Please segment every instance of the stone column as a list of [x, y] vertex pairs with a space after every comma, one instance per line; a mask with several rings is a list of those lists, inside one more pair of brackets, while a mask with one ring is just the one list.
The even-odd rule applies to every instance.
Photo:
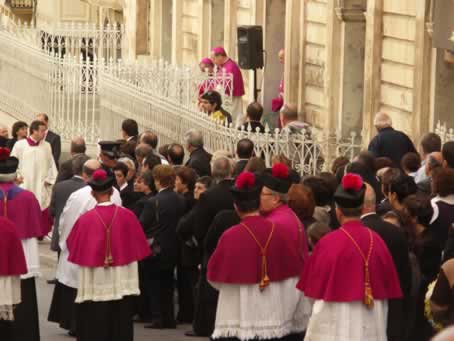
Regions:
[[173, 0], [172, 15], [172, 59], [172, 63], [177, 64], [182, 64], [182, 46], [183, 42], [182, 31], [182, 21], [183, 1], [179, 0]]
[[224, 14], [225, 12], [224, 33], [224, 47], [227, 52], [233, 59], [237, 60], [237, 42], [236, 44], [237, 38], [237, 0], [225, 0], [225, 7]]
[[297, 0], [287, 0], [286, 3], [285, 39], [286, 54], [285, 55], [284, 78], [285, 79], [284, 86], [285, 90], [284, 101], [287, 103], [297, 103], [297, 104], [303, 100], [299, 95], [298, 86], [299, 88], [299, 77], [301, 72], [300, 47], [301, 40], [300, 39], [300, 25], [303, 20], [300, 9], [303, 4], [303, 1]]
[[366, 143], [370, 140], [375, 131], [373, 124], [374, 116], [380, 107], [381, 64], [382, 45], [383, 7], [383, 0], [368, 0], [367, 4], [366, 21], [366, 38], [365, 61], [364, 88], [363, 123], [363, 141]]
[[278, 57], [278, 53], [280, 49], [284, 48], [285, 34], [285, 0], [267, 0], [265, 5], [264, 14], [264, 49], [266, 52], [266, 69], [264, 70], [262, 91], [261, 96], [265, 114], [266, 113], [271, 111], [271, 100], [278, 95], [278, 90], [280, 82], [284, 75], [284, 66], [279, 63]]
[[333, 29], [331, 32], [332, 42], [327, 45], [331, 47], [331, 63], [327, 63], [333, 67], [327, 69], [333, 71], [329, 74], [333, 77], [327, 87], [332, 95], [328, 104], [329, 121], [333, 122], [331, 129], [333, 131], [337, 130], [345, 136], [350, 136], [350, 133], [354, 131], [360, 133], [362, 128], [363, 101], [364, 87], [364, 61], [366, 30], [365, 18], [366, 4], [366, 0], [357, 0], [355, 1], [344, 1], [341, 6], [335, 8], [333, 12], [336, 13], [335, 21], [332, 25]]
[[137, 23], [137, 0], [128, 1], [124, 10], [125, 25], [125, 29], [127, 37], [127, 49], [125, 59], [132, 61], [136, 59], [136, 45]]
[[414, 105], [413, 134], [414, 137], [420, 137], [430, 129], [430, 117], [429, 113], [430, 109], [430, 85], [431, 71], [432, 43], [429, 35], [426, 29], [426, 23], [428, 19], [430, 11], [430, 0], [416, 0], [416, 25], [415, 48], [415, 67], [413, 98]]
[[149, 27], [150, 43], [150, 56], [154, 58], [162, 58], [162, 51], [163, 27], [163, 0], [151, 0], [150, 7], [150, 23]]

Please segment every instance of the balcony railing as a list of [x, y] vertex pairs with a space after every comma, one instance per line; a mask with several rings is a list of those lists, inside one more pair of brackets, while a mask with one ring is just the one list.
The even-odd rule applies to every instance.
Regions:
[[10, 0], [9, 3], [11, 7], [11, 8], [22, 9], [32, 9], [33, 7], [33, 0]]

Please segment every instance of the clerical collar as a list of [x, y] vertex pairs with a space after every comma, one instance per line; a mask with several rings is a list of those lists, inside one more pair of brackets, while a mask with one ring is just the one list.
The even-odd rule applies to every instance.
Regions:
[[163, 191], [168, 189], [168, 187], [164, 187], [166, 188], [162, 188], [157, 192], [159, 193]]
[[127, 187], [128, 185], [128, 183], [126, 182], [118, 189], [121, 191]]
[[134, 138], [134, 136], [129, 136], [131, 137], [128, 137], [126, 141], [128, 142]]
[[365, 218], [366, 217], [373, 215], [377, 214], [375, 213], [377, 212], [368, 212], [370, 213], [363, 214], [360, 218], [361, 220]]
[[106, 201], [108, 202], [98, 203], [97, 206], [109, 206], [114, 205], [114, 203], [110, 201]]
[[39, 144], [40, 143], [36, 141], [30, 136], [26, 138], [27, 142], [28, 142], [29, 146], [38, 146]]

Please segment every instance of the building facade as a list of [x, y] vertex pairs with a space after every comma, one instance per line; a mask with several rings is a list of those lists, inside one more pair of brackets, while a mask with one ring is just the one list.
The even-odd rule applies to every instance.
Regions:
[[[454, 127], [454, 67], [452, 53], [442, 44], [435, 43], [434, 33], [437, 27], [437, 6], [454, 12], [454, 8], [447, 5], [452, 0], [83, 0], [38, 0], [36, 15], [37, 26], [45, 27], [45, 23], [57, 21], [95, 22], [102, 25], [121, 21], [126, 26], [127, 58], [144, 60], [163, 59], [171, 63], [196, 65], [202, 57], [208, 56], [212, 47], [222, 44], [233, 58], [237, 59], [237, 27], [243, 25], [259, 25], [263, 26], [266, 67], [258, 72], [261, 90], [261, 99], [266, 111], [271, 111], [271, 99], [277, 95], [279, 82], [285, 78], [285, 101], [297, 103], [303, 119], [318, 127], [332, 131], [340, 131], [346, 135], [353, 131], [362, 132], [366, 140], [375, 133], [373, 126], [373, 115], [380, 110], [388, 112], [392, 117], [396, 128], [404, 130], [416, 139], [433, 128], [437, 121], [446, 122], [449, 127]], [[253, 98], [251, 71], [243, 70], [247, 88], [247, 102]], [[281, 47], [286, 50], [284, 67], [280, 64], [277, 55]]]

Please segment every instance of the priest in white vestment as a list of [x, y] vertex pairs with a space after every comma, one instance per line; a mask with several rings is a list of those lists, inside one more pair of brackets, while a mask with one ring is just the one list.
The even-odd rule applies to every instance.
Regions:
[[30, 191], [35, 195], [38, 200], [42, 211], [49, 207], [50, 202], [52, 187], [55, 183], [58, 172], [54, 161], [50, 144], [44, 140], [46, 129], [45, 124], [39, 121], [33, 121], [30, 126], [30, 136], [25, 139], [18, 141], [14, 146], [11, 155], [19, 159], [18, 175], [18, 179], [22, 181], [20, 187]]

